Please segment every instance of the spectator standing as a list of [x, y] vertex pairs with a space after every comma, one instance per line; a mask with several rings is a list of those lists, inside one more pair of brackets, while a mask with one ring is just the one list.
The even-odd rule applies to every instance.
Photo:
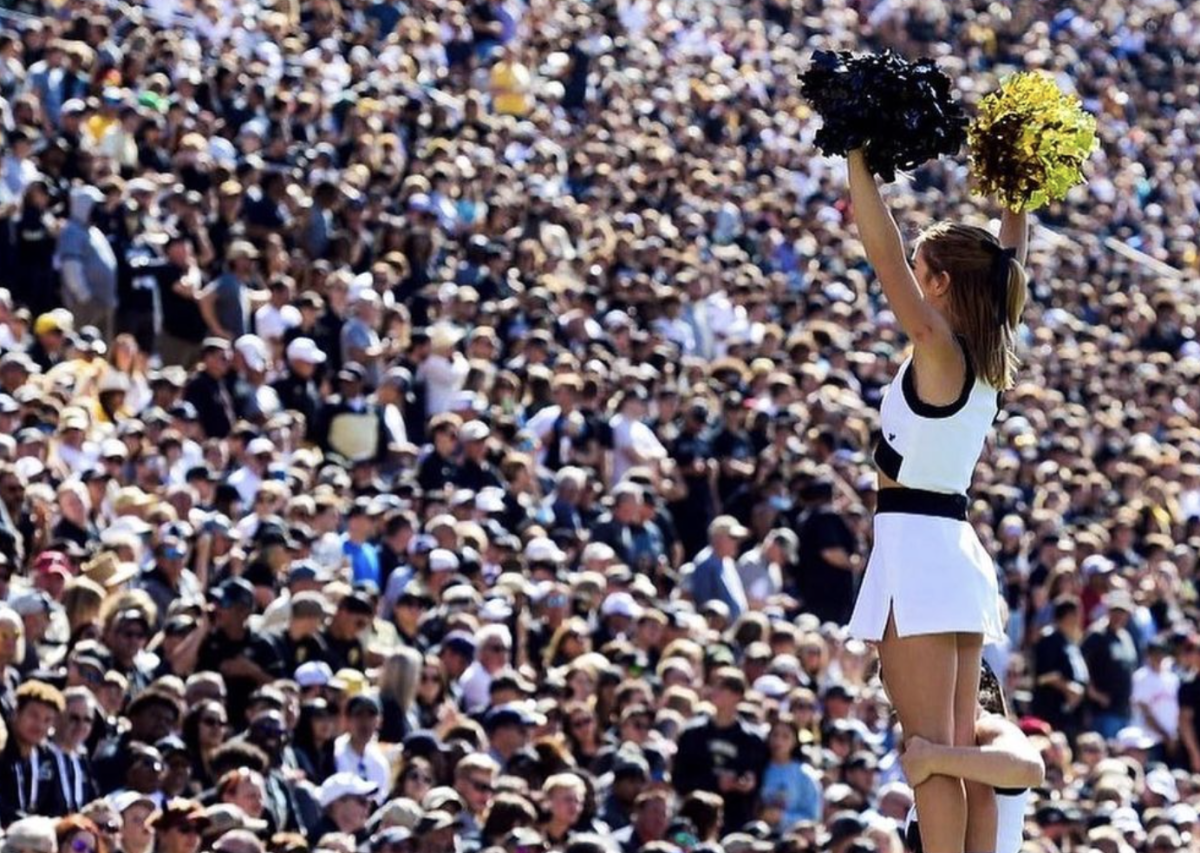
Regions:
[[63, 794], [62, 781], [49, 738], [55, 722], [65, 709], [65, 700], [57, 689], [42, 682], [30, 680], [17, 689], [15, 710], [9, 740], [0, 755], [0, 822], [7, 827], [19, 819], [36, 815], [60, 817], [67, 813], [68, 805]]
[[714, 600], [722, 602], [729, 610], [731, 620], [735, 620], [748, 609], [749, 605], [736, 560], [739, 543], [750, 535], [750, 531], [731, 516], [720, 516], [709, 526], [709, 546], [698, 553], [694, 562], [682, 570], [684, 587], [698, 607]]
[[724, 800], [724, 826], [726, 832], [736, 831], [754, 818], [763, 776], [769, 760], [766, 737], [753, 726], [739, 718], [737, 709], [745, 694], [746, 687], [744, 675], [737, 669], [723, 668], [714, 672], [710, 700], [714, 710], [712, 716], [701, 719], [681, 732], [673, 777], [676, 790], [683, 794], [699, 790], [720, 794]]
[[1054, 623], [1044, 630], [1034, 649], [1034, 693], [1031, 708], [1033, 714], [1054, 728], [1075, 735], [1082, 726], [1083, 702], [1086, 696], [1089, 677], [1086, 663], [1078, 645], [1083, 636], [1081, 604], [1076, 597], [1063, 597], [1053, 602]]
[[834, 491], [833, 481], [825, 477], [820, 477], [804, 486], [801, 495], [803, 508], [798, 521], [799, 551], [797, 565], [797, 590], [806, 607], [823, 621], [846, 622], [853, 607], [858, 574], [863, 564], [855, 534], [833, 505]]
[[1145, 662], [1134, 672], [1131, 699], [1134, 714], [1133, 723], [1147, 732], [1159, 742], [1162, 755], [1173, 758], [1177, 756], [1179, 744], [1180, 710], [1180, 678], [1172, 664], [1169, 645], [1164, 639], [1155, 637], [1147, 643]]
[[1091, 725], [1106, 738], [1112, 738], [1132, 722], [1133, 710], [1131, 701], [1134, 674], [1138, 666], [1137, 650], [1127, 628], [1134, 608], [1132, 597], [1124, 590], [1115, 590], [1105, 596], [1104, 602], [1107, 612], [1090, 631], [1082, 643], [1081, 649], [1089, 676], [1087, 688], [1087, 706], [1091, 714]]
[[109, 242], [101, 231], [92, 224], [93, 212], [105, 198], [95, 187], [83, 186], [72, 190], [70, 198], [70, 218], [60, 233], [55, 254], [55, 262], [61, 274], [63, 302], [80, 325], [91, 325], [99, 329], [106, 341], [113, 336], [117, 291], [117, 258]]

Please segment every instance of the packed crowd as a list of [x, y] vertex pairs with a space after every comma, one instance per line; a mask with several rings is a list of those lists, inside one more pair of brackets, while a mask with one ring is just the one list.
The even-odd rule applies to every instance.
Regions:
[[[899, 851], [912, 797], [870, 650], [844, 632], [870, 539], [876, 480], [870, 461], [881, 393], [905, 349], [856, 239], [841, 166], [813, 149], [814, 120], [794, 84], [814, 47], [935, 55], [969, 103], [1017, 68], [1047, 69], [1099, 116], [1102, 142], [1085, 188], [1038, 215], [1019, 386], [1007, 394], [972, 495], [972, 520], [995, 558], [1008, 609], [1008, 644], [985, 650], [1047, 772], [1026, 821], [1029, 851], [1200, 850], [1200, 634], [1196, 579], [1200, 537], [1200, 341], [1196, 341], [1200, 7], [1170, 0], [993, 3], [919, 0], [595, 0], [308, 0], [302, 2], [6, 0], [0, 37], [0, 721], [0, 823], [4, 853], [298, 853]], [[888, 195], [906, 229], [949, 216], [985, 224], [997, 211], [970, 195], [963, 161], [925, 166]]]

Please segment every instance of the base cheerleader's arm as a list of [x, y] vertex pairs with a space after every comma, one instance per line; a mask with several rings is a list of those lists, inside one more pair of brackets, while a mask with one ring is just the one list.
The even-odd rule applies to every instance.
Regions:
[[973, 747], [960, 747], [937, 745], [916, 736], [906, 741], [901, 762], [910, 786], [915, 786], [934, 775], [950, 776], [999, 788], [1019, 789], [1036, 787], [1042, 784], [1045, 770], [1041, 755], [1021, 730], [1007, 719], [994, 715], [986, 715], [979, 720], [976, 727], [977, 745]]
[[889, 305], [906, 334], [916, 346], [943, 343], [949, 351], [957, 353], [951, 330], [942, 315], [927, 303], [914, 276], [899, 230], [879, 191], [875, 177], [870, 173], [863, 150], [857, 148], [848, 154], [849, 183], [854, 216], [862, 244], [879, 280]]

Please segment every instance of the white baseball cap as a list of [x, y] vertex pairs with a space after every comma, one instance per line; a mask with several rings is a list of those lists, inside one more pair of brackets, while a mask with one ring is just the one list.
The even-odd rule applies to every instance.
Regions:
[[452, 552], [446, 549], [439, 548], [434, 550], [430, 553], [429, 562], [429, 569], [434, 572], [449, 571], [457, 571], [460, 565], [458, 557]]
[[477, 420], [472, 420], [463, 425], [458, 433], [462, 441], [479, 441], [486, 440], [490, 434], [490, 429], [487, 424]]
[[330, 666], [325, 661], [309, 661], [299, 666], [295, 671], [294, 678], [297, 684], [303, 688], [327, 686], [333, 679], [333, 673]]
[[524, 549], [524, 555], [527, 561], [533, 563], [559, 563], [565, 561], [566, 555], [552, 540], [546, 537], [538, 537], [531, 540]]
[[277, 450], [274, 444], [270, 439], [263, 437], [258, 437], [251, 440], [247, 446], [247, 453], [251, 456], [256, 456], [266, 454], [272, 454]]
[[377, 791], [377, 786], [353, 773], [342, 772], [337, 773], [325, 780], [320, 787], [319, 798], [322, 808], [326, 808], [344, 797], [351, 796], [367, 797], [373, 795]]
[[475, 506], [476, 510], [486, 513], [490, 513], [503, 512], [505, 508], [504, 499], [504, 491], [496, 487], [489, 487], [482, 488], [476, 495], [475, 500]]
[[289, 361], [298, 361], [310, 364], [322, 364], [326, 362], [327, 356], [310, 337], [298, 337], [289, 343], [286, 350], [286, 356]]
[[630, 618], [636, 618], [641, 615], [641, 609], [629, 592], [616, 592], [605, 598], [601, 606], [601, 616], [620, 616]]
[[234, 347], [237, 353], [241, 355], [249, 368], [256, 371], [266, 370], [269, 356], [265, 342], [255, 334], [247, 334], [239, 337], [236, 341]]
[[790, 688], [787, 683], [779, 675], [769, 673], [761, 676], [754, 681], [752, 689], [768, 698], [776, 699], [786, 695]]

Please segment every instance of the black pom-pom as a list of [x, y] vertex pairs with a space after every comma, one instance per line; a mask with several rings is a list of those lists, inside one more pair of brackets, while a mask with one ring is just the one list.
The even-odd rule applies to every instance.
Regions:
[[967, 119], [960, 104], [952, 97], [950, 80], [929, 58], [910, 63], [889, 50], [881, 54], [858, 55], [848, 52], [818, 51], [801, 79], [801, 92], [824, 121], [816, 135], [815, 142], [825, 154], [844, 156], [850, 151], [862, 147], [870, 170], [887, 182], [894, 180], [897, 171], [909, 171], [931, 159], [958, 152], [966, 140]]

